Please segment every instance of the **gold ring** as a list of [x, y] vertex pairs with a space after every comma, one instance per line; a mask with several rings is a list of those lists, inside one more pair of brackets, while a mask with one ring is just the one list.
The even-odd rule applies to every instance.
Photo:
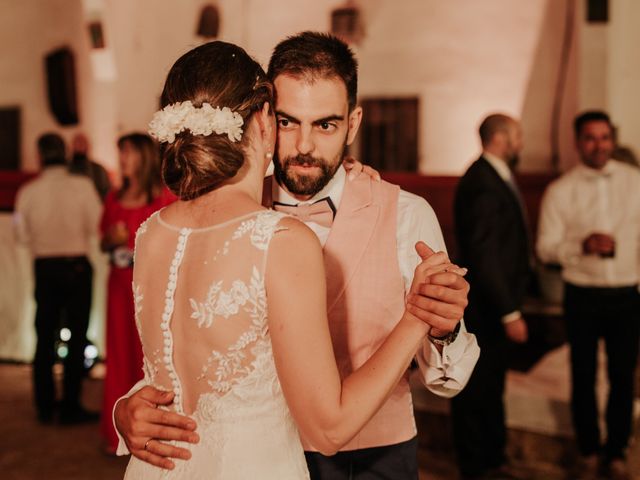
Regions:
[[153, 439], [151, 438], [147, 440], [144, 445], [144, 450], [148, 451], [148, 446], [150, 442]]

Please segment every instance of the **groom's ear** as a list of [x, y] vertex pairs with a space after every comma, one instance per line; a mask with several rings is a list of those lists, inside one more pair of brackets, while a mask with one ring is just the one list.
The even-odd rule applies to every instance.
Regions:
[[348, 120], [348, 132], [346, 142], [347, 145], [351, 145], [355, 138], [362, 120], [362, 116], [363, 112], [362, 107], [357, 106], [349, 113]]

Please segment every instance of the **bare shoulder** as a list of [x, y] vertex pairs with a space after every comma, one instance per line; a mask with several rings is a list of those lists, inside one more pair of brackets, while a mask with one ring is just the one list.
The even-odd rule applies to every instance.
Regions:
[[320, 243], [314, 232], [302, 222], [292, 217], [284, 216], [279, 223], [280, 227], [274, 236], [272, 242], [272, 250], [281, 251], [285, 253], [292, 249], [297, 251], [301, 249], [308, 250], [321, 249]]
[[289, 217], [285, 217], [280, 220], [278, 228], [270, 243], [267, 265], [267, 272], [277, 273], [277, 275], [269, 275], [271, 286], [274, 282], [297, 282], [313, 272], [323, 272], [323, 257], [322, 248], [318, 239], [314, 232], [303, 223], [296, 219]]

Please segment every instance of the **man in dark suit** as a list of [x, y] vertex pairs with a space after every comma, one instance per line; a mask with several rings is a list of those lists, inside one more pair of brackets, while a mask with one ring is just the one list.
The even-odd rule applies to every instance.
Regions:
[[505, 454], [506, 434], [503, 399], [507, 363], [506, 354], [508, 342], [525, 343], [528, 336], [527, 327], [520, 311], [530, 275], [530, 247], [523, 204], [511, 171], [522, 148], [522, 135], [519, 123], [506, 115], [492, 114], [484, 120], [479, 129], [483, 150], [482, 156], [471, 165], [460, 181], [456, 193], [454, 210], [456, 234], [459, 247], [459, 264], [469, 268], [468, 278], [471, 288], [465, 317], [469, 330], [476, 334], [481, 350], [480, 358], [467, 386], [452, 402], [453, 432], [462, 478], [466, 479], [517, 478], [507, 465]]

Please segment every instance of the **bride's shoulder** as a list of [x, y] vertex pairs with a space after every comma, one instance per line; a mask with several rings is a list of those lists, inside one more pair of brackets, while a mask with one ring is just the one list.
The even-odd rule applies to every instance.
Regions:
[[291, 253], [292, 249], [299, 251], [303, 250], [307, 251], [322, 250], [319, 241], [315, 233], [307, 226], [302, 222], [295, 218], [288, 215], [275, 212], [278, 216], [278, 227], [275, 232], [272, 242], [272, 249], [279, 250], [284, 254]]

